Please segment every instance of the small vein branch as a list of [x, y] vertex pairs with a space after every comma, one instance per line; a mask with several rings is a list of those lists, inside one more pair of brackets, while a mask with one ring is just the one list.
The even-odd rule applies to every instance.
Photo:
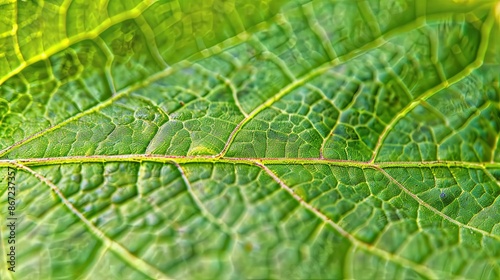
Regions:
[[171, 279], [162, 272], [148, 263], [129, 252], [125, 247], [118, 243], [113, 241], [108, 237], [81, 213], [64, 195], [58, 187], [47, 178], [28, 167], [13, 161], [14, 165], [23, 170], [31, 174], [39, 180], [47, 185], [59, 198], [66, 207], [83, 222], [90, 232], [105, 244], [106, 247], [119, 256], [133, 268], [153, 279]]
[[405, 107], [393, 118], [380, 135], [376, 145], [374, 149], [372, 157], [370, 161], [372, 163], [375, 161], [382, 147], [384, 141], [390, 132], [398, 122], [412, 110], [420, 104], [442, 90], [460, 81], [482, 65], [490, 39], [490, 34], [494, 24], [494, 15], [490, 14], [484, 23], [481, 30], [481, 36], [482, 40], [478, 49], [475, 60], [464, 68], [464, 69], [448, 79], [446, 79], [434, 87], [426, 91], [419, 97]]
[[[49, 127], [30, 136], [11, 145], [0, 151], [0, 157], [4, 156], [11, 151], [51, 132], [61, 128], [70, 123], [75, 122], [81, 119], [85, 116], [89, 115], [109, 106], [119, 99], [126, 96], [135, 90], [142, 87], [144, 83], [147, 83], [151, 80], [147, 80], [142, 83], [136, 84], [126, 88], [122, 90], [112, 97], [107, 100], [102, 102], [67, 119], [55, 125]], [[163, 71], [156, 74], [150, 77], [150, 79], [155, 80], [161, 77], [167, 76], [174, 72], [174, 68], [168, 68]]]
[[483, 236], [487, 236], [495, 239], [500, 241], [500, 236], [491, 233], [462, 223], [452, 218], [441, 212], [424, 201], [405, 187], [398, 181], [383, 169], [378, 167], [374, 168], [383, 174], [392, 182], [398, 186], [398, 187], [415, 200], [421, 205], [438, 215], [452, 223], [460, 227], [468, 229], [479, 233], [483, 235]]
[[306, 202], [288, 186], [272, 171], [266, 166], [258, 162], [254, 163], [262, 169], [287, 192], [304, 207], [313, 213], [323, 221], [331, 226], [339, 233], [350, 241], [351, 241], [353, 245], [384, 259], [389, 260], [403, 267], [408, 267], [420, 274], [430, 279], [436, 279], [438, 278], [433, 271], [425, 266], [415, 263], [409, 260], [396, 255], [391, 254], [369, 244], [367, 244], [359, 240], [337, 224], [319, 210]]
[[172, 162], [178, 170], [185, 185], [190, 196], [193, 200], [196, 206], [204, 217], [211, 223], [215, 225], [220, 229], [227, 235], [232, 237], [230, 238], [236, 239], [236, 234], [224, 223], [219, 219], [209, 212], [207, 208], [205, 207], [203, 203], [194, 192], [188, 179], [181, 165], [176, 162]]

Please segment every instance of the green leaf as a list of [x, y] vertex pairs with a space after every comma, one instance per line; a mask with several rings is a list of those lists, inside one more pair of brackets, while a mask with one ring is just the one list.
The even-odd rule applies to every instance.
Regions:
[[[244, 279], [248, 278], [409, 279], [500, 279], [500, 75], [500, 2], [491, 0], [274, 1], [270, 0], [248, 1], [110, 1], [8, 1], [0, 5], [0, 111], [1, 247], [0, 279]], [[12, 233], [6, 224], [15, 216], [15, 272], [9, 271]], [[15, 213], [9, 213], [9, 185], [15, 176]]]

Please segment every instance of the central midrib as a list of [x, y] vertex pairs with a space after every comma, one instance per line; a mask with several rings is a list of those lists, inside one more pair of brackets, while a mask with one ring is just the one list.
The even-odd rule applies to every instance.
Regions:
[[191, 163], [221, 163], [244, 164], [254, 165], [256, 164], [277, 165], [281, 164], [286, 165], [326, 165], [344, 167], [373, 168], [397, 168], [395, 167], [408, 168], [437, 167], [457, 167], [477, 169], [494, 168], [500, 168], [500, 163], [494, 162], [478, 162], [456, 161], [445, 160], [443, 161], [408, 161], [376, 162], [372, 163], [365, 161], [335, 159], [315, 158], [293, 158], [287, 157], [275, 158], [267, 157], [257, 158], [235, 157], [199, 156], [179, 156], [165, 155], [143, 154], [126, 154], [122, 155], [101, 155], [79, 156], [49, 157], [44, 158], [4, 159], [0, 159], [0, 167], [10, 166], [15, 165], [15, 163], [27, 166], [56, 165], [61, 164], [105, 163], [112, 162], [143, 162], [176, 163], [182, 164]]

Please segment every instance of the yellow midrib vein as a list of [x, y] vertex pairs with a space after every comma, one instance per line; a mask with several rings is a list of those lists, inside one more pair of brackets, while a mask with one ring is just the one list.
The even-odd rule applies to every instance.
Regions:
[[377, 162], [373, 163], [366, 161], [347, 160], [339, 159], [315, 158], [269, 157], [263, 158], [241, 157], [220, 157], [208, 155], [206, 156], [181, 156], [150, 154], [124, 154], [120, 155], [94, 155], [84, 156], [80, 155], [72, 156], [34, 158], [5, 159], [0, 159], [0, 167], [11, 166], [15, 163], [22, 164], [26, 166], [56, 165], [63, 164], [104, 163], [111, 162], [149, 162], [185, 164], [190, 163], [220, 163], [247, 164], [254, 165], [255, 163], [281, 165], [326, 165], [342, 167], [373, 168], [424, 168], [447, 167], [451, 168], [455, 167], [476, 169], [495, 168], [500, 168], [500, 163], [494, 162], [478, 162], [456, 161], [445, 160], [443, 161], [411, 161]]

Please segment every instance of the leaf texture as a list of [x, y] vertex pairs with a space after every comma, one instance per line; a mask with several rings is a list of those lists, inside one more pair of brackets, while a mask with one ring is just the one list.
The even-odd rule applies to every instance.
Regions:
[[499, 145], [500, 117], [500, 5], [499, 1], [417, 0], [335, 1], [320, 0], [198, 1], [44, 1], [8, 1], [0, 5], [0, 163], [3, 196], [0, 205], [3, 220], [7, 217], [7, 168], [16, 168], [17, 258], [16, 272], [7, 271], [9, 228], [1, 228], [2, 279], [244, 279], [248, 278], [407, 279], [500, 279], [500, 150]]

